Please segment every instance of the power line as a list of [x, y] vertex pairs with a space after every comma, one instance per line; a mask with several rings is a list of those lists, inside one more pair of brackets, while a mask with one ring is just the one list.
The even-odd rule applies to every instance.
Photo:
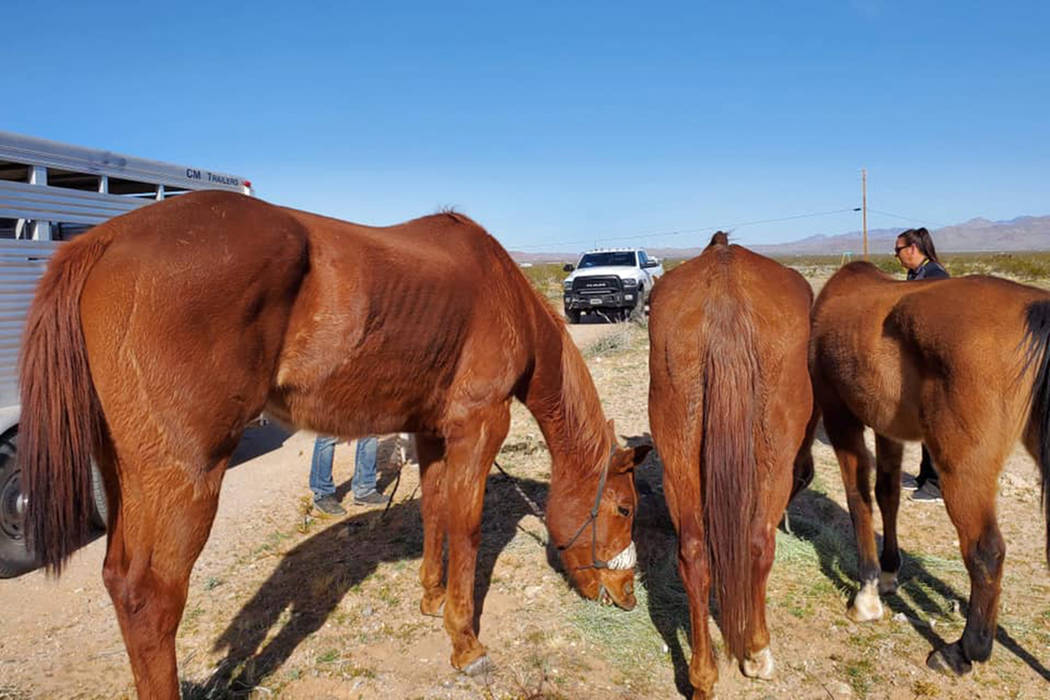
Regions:
[[[806, 213], [774, 218], [746, 221], [736, 223], [659, 232], [641, 233], [617, 236], [602, 236], [601, 241], [618, 241], [702, 233], [708, 231], [713, 232], [719, 230], [734, 230], [742, 227], [824, 216], [848, 212], [856, 211], [856, 208], [852, 207], [826, 211]], [[516, 250], [524, 250], [592, 243], [594, 239], [593, 235], [591, 238], [520, 246], [509, 246]]]
[[893, 218], [899, 219], [913, 223], [930, 224], [939, 227], [945, 227], [946, 225], [935, 221], [931, 221], [928, 219], [923, 219], [915, 217], [896, 214], [872, 208], [869, 208], [869, 211]]

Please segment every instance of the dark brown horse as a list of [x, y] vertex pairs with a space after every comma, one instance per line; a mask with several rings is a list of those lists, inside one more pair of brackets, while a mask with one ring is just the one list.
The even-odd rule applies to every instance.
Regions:
[[718, 674], [708, 632], [708, 599], [712, 580], [716, 585], [720, 627], [728, 649], [749, 677], [771, 678], [774, 665], [765, 618], [765, 586], [774, 559], [775, 531], [791, 494], [796, 456], [802, 473], [811, 468], [806, 431], [811, 414], [812, 396], [806, 361], [812, 291], [800, 274], [737, 245], [728, 245], [725, 233], [717, 233], [702, 254], [667, 273], [652, 292], [650, 327], [650, 422], [654, 441], [663, 462], [666, 500], [679, 537], [679, 571], [689, 598], [692, 654], [689, 676], [697, 698], [710, 697]]
[[[247, 423], [264, 409], [293, 425], [347, 438], [375, 433], [412, 432], [419, 436], [425, 538], [421, 575], [423, 612], [443, 611], [455, 668], [474, 671], [488, 662], [473, 625], [475, 567], [486, 475], [508, 430], [510, 399], [522, 400], [540, 424], [553, 458], [547, 525], [575, 585], [589, 599], [607, 595], [623, 608], [633, 607], [633, 466], [642, 453], [618, 448], [585, 365], [563, 325], [496, 241], [463, 215], [439, 214], [384, 229], [367, 227], [282, 208], [232, 193], [206, 192], [181, 196], [111, 220], [60, 249], [41, 282], [28, 321], [22, 366], [22, 445], [31, 541], [48, 568], [57, 572], [89, 528], [91, 455], [97, 458], [105, 478], [110, 517], [103, 577], [114, 602], [140, 697], [178, 696], [174, 638], [186, 599], [189, 573], [209, 534], [226, 465]], [[442, 546], [448, 540], [447, 591], [443, 584]]]
[[[970, 670], [972, 662], [988, 660], [992, 650], [1005, 548], [996, 520], [997, 479], [1005, 458], [1020, 438], [1040, 466], [1045, 508], [1050, 469], [1050, 376], [1047, 349], [1050, 338], [1050, 293], [993, 277], [977, 276], [930, 282], [896, 282], [868, 263], [852, 263], [839, 270], [825, 285], [814, 307], [811, 363], [815, 392], [828, 434], [839, 461], [858, 546], [860, 588], [849, 611], [854, 620], [876, 620], [883, 614], [879, 593], [895, 593], [901, 560], [896, 529], [903, 440], [922, 440], [929, 448], [938, 472], [945, 505], [956, 530], [971, 585], [969, 612], [961, 639], [929, 654], [929, 666], [961, 674]], [[862, 437], [865, 425], [873, 428], [876, 436], [876, 498], [883, 517], [884, 539], [880, 563], [872, 524], [871, 459]]]

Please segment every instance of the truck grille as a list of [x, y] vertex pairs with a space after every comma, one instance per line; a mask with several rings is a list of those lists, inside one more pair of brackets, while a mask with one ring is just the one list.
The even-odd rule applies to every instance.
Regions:
[[619, 293], [623, 290], [620, 278], [616, 276], [594, 276], [592, 277], [580, 277], [575, 279], [573, 283], [573, 292], [583, 296]]

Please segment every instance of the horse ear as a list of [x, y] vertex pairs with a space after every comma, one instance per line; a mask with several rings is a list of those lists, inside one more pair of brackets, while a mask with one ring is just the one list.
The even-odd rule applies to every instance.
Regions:
[[635, 447], [617, 450], [617, 453], [613, 461], [612, 468], [614, 474], [621, 474], [626, 473], [634, 469], [642, 463], [653, 447], [648, 444], [644, 444]]

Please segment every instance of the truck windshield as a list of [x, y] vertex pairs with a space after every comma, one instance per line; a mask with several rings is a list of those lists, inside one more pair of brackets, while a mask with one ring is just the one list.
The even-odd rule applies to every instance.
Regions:
[[621, 266], [636, 267], [636, 259], [635, 252], [631, 251], [619, 251], [617, 252], [611, 252], [589, 253], [584, 255], [581, 259], [578, 266], [579, 269], [603, 266]]

